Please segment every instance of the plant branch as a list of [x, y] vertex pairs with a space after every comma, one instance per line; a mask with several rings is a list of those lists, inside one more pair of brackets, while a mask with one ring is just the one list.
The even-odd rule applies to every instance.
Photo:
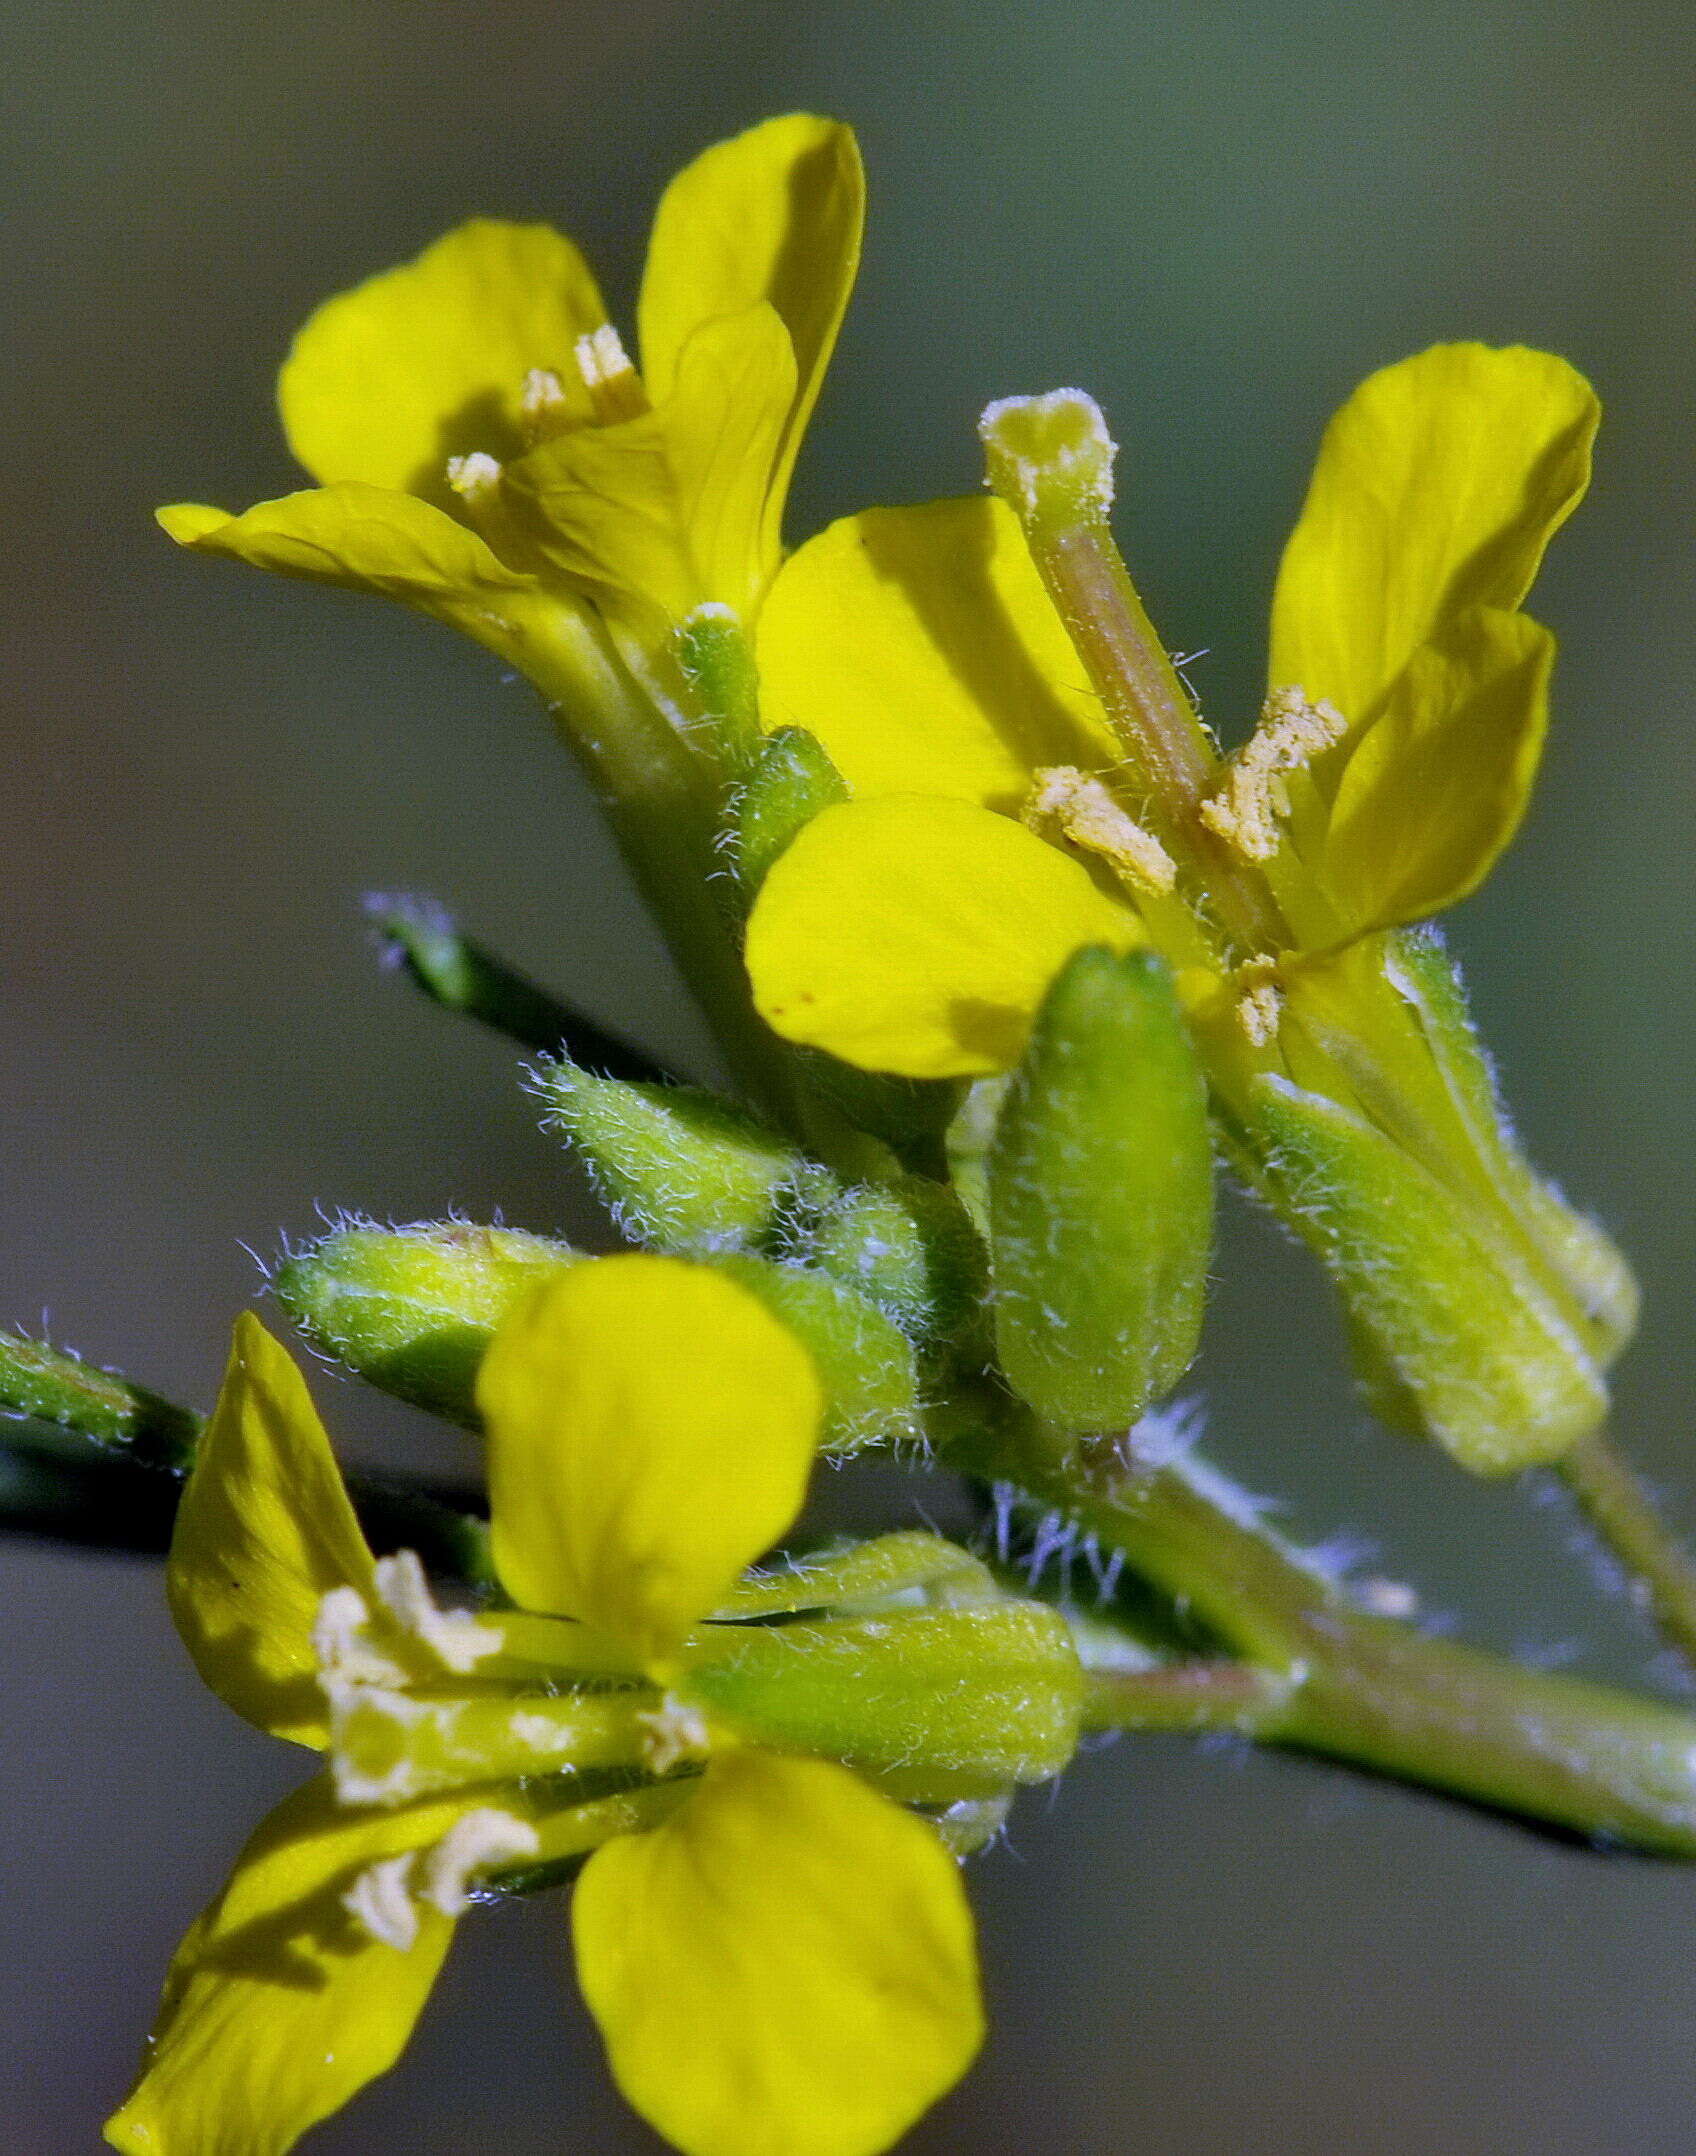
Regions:
[[1657, 1622], [1668, 1643], [1676, 1648], [1689, 1666], [1696, 1669], [1696, 1564], [1673, 1532], [1642, 1479], [1601, 1433], [1575, 1445], [1554, 1467], [1602, 1541], [1624, 1569], [1630, 1598]]

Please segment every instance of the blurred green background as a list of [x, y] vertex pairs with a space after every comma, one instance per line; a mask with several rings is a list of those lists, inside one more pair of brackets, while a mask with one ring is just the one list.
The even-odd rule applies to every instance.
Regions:
[[[393, 610], [187, 559], [151, 528], [150, 505], [186, 495], [240, 505], [293, 483], [269, 406], [273, 365], [312, 304], [474, 211], [552, 217], [581, 237], [627, 304], [657, 188], [693, 150], [769, 111], [812, 104], [860, 127], [874, 187], [868, 264], [794, 502], [796, 534], [854, 505], [975, 488], [974, 414], [989, 396], [1077, 380], [1099, 394], [1125, 447], [1120, 531], [1154, 613], [1227, 733], [1253, 710], [1271, 574], [1325, 416], [1367, 368], [1450, 335], [1549, 344], [1593, 374], [1609, 410], [1593, 502], [1558, 543], [1535, 603], [1563, 638], [1556, 739], [1526, 836], [1454, 929], [1532, 1151], [1625, 1237], [1648, 1287], [1647, 1329], [1620, 1376], [1621, 1435], [1693, 1526], [1691, 892], [1687, 835], [1696, 801], [1691, 458], [1696, 17], [1687, 4], [1049, 5], [518, 1], [32, 6], [0, 9], [6, 720], [0, 899], [0, 1312], [202, 1403], [262, 1258], [328, 1207], [580, 1223], [582, 1194], [513, 1084], [512, 1057], [376, 975], [357, 924], [363, 889], [429, 887], [521, 963], [676, 1060], [701, 1042], [538, 713], [478, 652]], [[1092, 1753], [975, 1870], [998, 2030], [982, 2065], [910, 2142], [922, 2151], [1671, 2156], [1696, 2144], [1696, 1873], [1542, 1841], [1501, 1821], [1295, 1759], [1159, 1739]], [[0, 2143], [27, 2156], [86, 2150], [127, 2080], [171, 1945], [297, 1763], [200, 1692], [168, 1629], [156, 1566], [0, 1545], [6, 1678]], [[1420, 1581], [1432, 1619], [1550, 1659], [1658, 1682], [1653, 1646], [1572, 1554], [1570, 1522], [1526, 1488], [1482, 1490], [1366, 1422], [1338, 1368], [1336, 1323], [1307, 1265], [1257, 1221], [1233, 1218], [1200, 1383], [1220, 1458], [1289, 1501], [1294, 1532], [1376, 1534], [1378, 1569]], [[616, 2104], [567, 1981], [558, 1903], [469, 1923], [406, 2065], [315, 2140], [328, 2153], [656, 2148]], [[318, 1389], [353, 1451], [451, 1458], [414, 1420], [326, 1379]]]

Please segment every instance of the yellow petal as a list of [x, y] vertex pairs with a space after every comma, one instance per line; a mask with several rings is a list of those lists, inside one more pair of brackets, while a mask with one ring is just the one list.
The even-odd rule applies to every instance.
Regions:
[[657, 1661], [671, 1652], [694, 1622], [721, 1601], [740, 1572], [790, 1526], [803, 1500], [822, 1411], [822, 1392], [810, 1358], [791, 1332], [747, 1291], [713, 1271], [670, 1258], [629, 1254], [584, 1263], [539, 1289], [499, 1330], [481, 1369], [477, 1393], [487, 1432], [494, 1560], [505, 1589], [525, 1608], [575, 1617]]
[[328, 1740], [311, 1635], [324, 1594], [347, 1583], [374, 1600], [374, 1567], [324, 1431], [300, 1373], [283, 1347], [248, 1313], [237, 1320], [230, 1362], [215, 1411], [202, 1437], [177, 1516], [166, 1577], [168, 1599], [179, 1632], [205, 1682], [242, 1715], [275, 1734], [320, 1747]]
[[534, 579], [507, 568], [481, 538], [443, 512], [411, 496], [358, 482], [303, 491], [260, 504], [235, 517], [204, 504], [175, 504], [157, 511], [159, 523], [178, 544], [286, 574], [372, 592], [402, 600], [502, 650], [515, 632], [510, 611], [536, 588]]
[[966, 2071], [983, 2037], [971, 1915], [956, 1868], [931, 1828], [833, 1764], [746, 1751], [714, 1761], [696, 1795], [656, 1830], [608, 1844], [591, 1858], [576, 1889], [572, 1920], [581, 1986], [607, 2044], [614, 2079], [633, 2106], [686, 2156], [869, 2156], [888, 2147]]
[[404, 1811], [348, 1814], [322, 1779], [311, 1782], [270, 1815], [247, 1845], [224, 1892], [191, 1928], [171, 1965], [141, 2080], [105, 2130], [108, 2141], [127, 2156], [277, 2156], [392, 2064], [404, 2046], [440, 1967], [454, 1924], [428, 1905], [420, 1907], [417, 1939], [406, 1952], [373, 1939], [348, 1912], [340, 1899], [366, 1866], [436, 1842], [467, 1808], [463, 1799], [417, 1806]]
[[1481, 605], [1510, 611], [1524, 599], [1549, 541], [1586, 491], [1599, 407], [1590, 385], [1560, 358], [1521, 347], [1497, 349], [1465, 343], [1435, 347], [1370, 376], [1333, 419], [1326, 433], [1302, 515], [1285, 551], [1274, 599], [1270, 677], [1273, 686], [1298, 686], [1360, 724], [1416, 649], [1458, 614]]
[[706, 151], [672, 181], [658, 209], [644, 275], [638, 316], [642, 365], [655, 404], [670, 398], [688, 342], [702, 326], [767, 300], [787, 330], [798, 373], [773, 471], [767, 543], [774, 550], [789, 471], [818, 393], [857, 270], [864, 213], [864, 180], [857, 145], [848, 127], [806, 113], [773, 119]]
[[794, 390], [794, 364], [785, 327], [767, 304], [704, 326], [687, 344], [665, 407], [613, 425], [568, 431], [509, 468], [508, 493], [528, 535], [570, 578], [612, 595], [637, 594], [674, 622], [708, 599], [750, 618], [777, 560], [765, 537], [769, 488]]
[[546, 226], [477, 218], [449, 232], [411, 262], [380, 274], [324, 303], [300, 330], [278, 381], [282, 418], [293, 453], [320, 482], [362, 481], [452, 504], [443, 471], [449, 457], [480, 450], [504, 461], [524, 448], [519, 409], [525, 374], [535, 368], [557, 372], [576, 417], [588, 417], [589, 404], [574, 357], [575, 340], [607, 319], [595, 281], [573, 244]]
[[1322, 872], [1330, 894], [1353, 934], [1415, 920], [1451, 905], [1477, 887], [1518, 828], [1534, 779], [1547, 726], [1548, 683], [1555, 643], [1548, 631], [1524, 615], [1478, 609], [1449, 626], [1440, 639], [1420, 649], [1399, 676], [1380, 714], [1360, 736], [1341, 774], [1325, 841]]
[[1094, 942], [1125, 951], [1147, 940], [1133, 912], [1100, 893], [1083, 867], [1011, 820], [960, 801], [895, 795], [828, 808], [807, 826], [769, 872], [750, 921], [745, 954], [758, 1011], [782, 1037], [822, 1048], [860, 1067], [918, 1077], [971, 1076], [1008, 1068], [1017, 1060], [1047, 984], [1074, 950]]
[[1120, 754], [1033, 563], [1014, 514], [998, 498], [986, 496], [868, 512], [839, 521], [801, 548], [781, 570], [760, 620], [758, 647], [765, 726], [801, 725], [819, 738], [854, 794], [938, 793], [1016, 811], [1037, 766], [1054, 763], [1100, 769]]

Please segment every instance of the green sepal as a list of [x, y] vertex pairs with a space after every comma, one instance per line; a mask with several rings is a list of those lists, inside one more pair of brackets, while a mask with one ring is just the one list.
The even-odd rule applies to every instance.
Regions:
[[449, 1222], [386, 1228], [362, 1225], [341, 1229], [291, 1257], [278, 1270], [272, 1283], [278, 1298], [310, 1342], [380, 1389], [467, 1428], [479, 1426], [473, 1397], [476, 1374], [494, 1331], [517, 1303], [549, 1273], [576, 1260], [570, 1245], [517, 1230]]
[[1150, 954], [1090, 948], [1076, 953], [1051, 984], [999, 1115], [987, 1172], [998, 1357], [1013, 1388], [1042, 1415], [1073, 1430], [1122, 1430], [1177, 1383], [1195, 1353], [1202, 1318], [1213, 1215], [1213, 1175], [1204, 1083], [1164, 962]]
[[989, 1568], [969, 1551], [930, 1532], [903, 1529], [867, 1541], [811, 1552], [769, 1572], [751, 1572], [738, 1583], [713, 1616], [727, 1620], [827, 1610], [869, 1614], [919, 1600], [937, 1607], [1004, 1599]]
[[784, 1625], [729, 1628], [709, 1659], [691, 1668], [681, 1687], [684, 1695], [763, 1745], [837, 1758], [868, 1771], [902, 1769], [905, 1792], [916, 1801], [952, 1799], [967, 1793], [961, 1782], [983, 1780], [986, 1795], [998, 1784], [1043, 1781], [1064, 1769], [1077, 1746], [1083, 1682], [1069, 1628], [1057, 1612], [1027, 1601], [1000, 1601], [953, 1609], [919, 1608], [870, 1617], [806, 1619]]
[[1608, 1405], [1604, 1381], [1568, 1317], [1506, 1244], [1484, 1240], [1436, 1178], [1363, 1118], [1276, 1075], [1252, 1082], [1250, 1116], [1283, 1213], [1324, 1262], [1348, 1305], [1363, 1380], [1374, 1398], [1398, 1423], [1415, 1420], [1469, 1470], [1482, 1474], [1503, 1473], [1553, 1459], [1601, 1424]]
[[735, 613], [724, 605], [709, 601], [690, 613], [675, 631], [674, 654], [701, 712], [713, 728], [726, 762], [736, 768], [758, 757], [761, 742], [758, 711], [758, 677], [753, 654]]
[[774, 863], [803, 828], [824, 809], [847, 800], [849, 791], [825, 749], [812, 734], [799, 727], [782, 727], [767, 736], [756, 751], [735, 805], [735, 854], [738, 882], [746, 900], [750, 905]]
[[825, 1274], [747, 1254], [729, 1254], [710, 1261], [755, 1295], [794, 1332], [814, 1358], [825, 1393], [825, 1412], [820, 1442], [823, 1450], [840, 1456], [874, 1443], [917, 1439], [920, 1434], [920, 1392], [913, 1345], [895, 1324], [869, 1300]]
[[553, 1122], [580, 1152], [598, 1194], [622, 1232], [638, 1244], [668, 1253], [697, 1254], [758, 1248], [796, 1219], [833, 1201], [841, 1187], [835, 1177], [747, 1114], [699, 1088], [625, 1082], [596, 1076], [565, 1060], [542, 1066], [538, 1083]]
[[1517, 1225], [1572, 1296], [1590, 1353], [1605, 1367], [1635, 1332], [1639, 1306], [1638, 1286], [1624, 1256], [1598, 1225], [1577, 1211], [1529, 1163], [1519, 1147], [1499, 1095], [1492, 1066], [1473, 1026], [1459, 973], [1436, 930], [1426, 929], [1393, 937], [1386, 957], [1385, 976], [1415, 1012], [1450, 1100], [1468, 1128], [1482, 1163]]

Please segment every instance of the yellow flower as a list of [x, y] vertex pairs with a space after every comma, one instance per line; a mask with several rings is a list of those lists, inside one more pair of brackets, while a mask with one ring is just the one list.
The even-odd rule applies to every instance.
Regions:
[[[822, 1396], [809, 1356], [753, 1297], [710, 1269], [645, 1255], [584, 1262], [545, 1283], [495, 1340], [479, 1385], [488, 1436], [494, 1563], [517, 1608], [480, 1615], [438, 1609], [414, 1557], [372, 1560], [298, 1370], [253, 1319], [242, 1319], [224, 1389], [184, 1498], [168, 1574], [172, 1612], [206, 1681], [259, 1726], [329, 1752], [329, 1767], [267, 1819], [173, 1962], [144, 2072], [107, 2136], [132, 2156], [276, 2156], [395, 2060], [428, 1993], [455, 1925], [485, 1880], [583, 1857], [572, 1920], [580, 1976], [620, 2086], [637, 2109], [689, 2156], [854, 2156], [884, 2148], [965, 2070], [982, 2036], [971, 1921], [954, 1862], [936, 1828], [835, 1760], [768, 1750], [746, 1736], [747, 1651], [784, 1637], [780, 1690], [811, 1628], [700, 1621], [814, 1608], [850, 1585], [864, 1605], [935, 1575], [944, 1545], [912, 1535], [862, 1547], [830, 1589], [825, 1567], [739, 1589], [739, 1574], [796, 1516], [812, 1460]], [[1076, 1739], [1075, 1679], [1060, 1716]]]
[[1598, 413], [1592, 390], [1557, 357], [1467, 344], [1435, 348], [1370, 377], [1333, 420], [1276, 585], [1266, 708], [1247, 742], [1222, 758], [1149, 624], [1108, 532], [1114, 449], [1094, 402], [1075, 390], [991, 406], [982, 423], [996, 498], [875, 511], [833, 526], [783, 566], [757, 635], [765, 725], [803, 727], [823, 745], [851, 795], [807, 824], [767, 874], [745, 940], [756, 1008], [782, 1036], [879, 1071], [980, 1078], [1015, 1063], [1046, 985], [1077, 945], [1149, 940], [1167, 960], [1205, 1060], [1226, 1155], [1314, 1247], [1346, 1296], [1362, 1376], [1387, 1416], [1426, 1429], [1470, 1468], [1493, 1473], [1556, 1457], [1605, 1415], [1605, 1368], [1634, 1325], [1635, 1285], [1612, 1244], [1537, 1177], [1514, 1144], [1452, 970], [1430, 937], [1398, 932], [1474, 889], [1519, 825], [1544, 741], [1553, 638], [1520, 609], [1549, 539], [1583, 495]]
[[743, 1084], [754, 1098], [786, 1098], [770, 1038], [750, 1016], [743, 972], [716, 888], [725, 775], [758, 732], [744, 635], [779, 564], [784, 496], [857, 269], [864, 181], [852, 132], [830, 120], [794, 113], [711, 148], [672, 181], [657, 212], [637, 309], [642, 373], [632, 366], [578, 249], [548, 226], [476, 219], [448, 233], [417, 258], [327, 302], [301, 329], [278, 381], [282, 419], [292, 450], [320, 484], [235, 514], [192, 502], [161, 509], [160, 522], [184, 546], [301, 577], [382, 593], [447, 622], [496, 652], [539, 688], [584, 768], [645, 899]]
[[813, 115], [788, 115], [712, 148], [672, 181], [657, 215], [638, 307], [642, 373], [628, 360], [588, 267], [572, 243], [546, 226], [476, 219], [450, 232], [415, 259], [325, 303], [301, 331], [279, 379], [279, 403], [290, 447], [320, 485], [232, 516], [197, 503], [162, 509], [160, 522], [183, 544], [290, 573], [387, 593], [468, 631], [558, 693], [590, 665], [580, 652], [589, 602], [640, 650], [705, 603], [750, 619], [779, 559], [783, 498], [857, 267], [864, 185], [851, 132]]
[[[822, 741], [855, 798], [816, 820], [782, 859], [753, 914], [748, 947], [758, 1006], [780, 1033], [874, 1068], [970, 1076], [1012, 1061], [1037, 998], [1069, 948], [1103, 934], [1075, 901], [1075, 882], [1034, 868], [1035, 847], [1009, 838], [1008, 818], [1024, 818], [1134, 907], [1198, 1001], [1211, 974], [1249, 1034], [1270, 1034], [1291, 958], [1329, 957], [1375, 931], [1426, 916], [1474, 889], [1517, 827], [1542, 748], [1553, 639], [1518, 609], [1550, 537], [1583, 495], [1598, 407], [1588, 385], [1562, 361], [1525, 348], [1436, 347], [1370, 377], [1333, 421], [1276, 585], [1267, 711], [1252, 741], [1223, 765], [1204, 743], [1208, 796], [1196, 804], [1207, 836], [1180, 850], [1089, 684], [1012, 511], [1000, 498], [875, 511], [835, 524], [787, 562], [763, 612], [758, 642], [765, 724], [803, 726]], [[1024, 956], [1022, 993], [1009, 954], [1001, 957], [996, 1054], [980, 1021], [984, 940]], [[1221, 860], [1257, 902], [1234, 920], [1203, 876]], [[924, 923], [897, 940], [888, 923], [891, 889]], [[1041, 419], [1072, 423], [1088, 401], [1061, 392]], [[891, 816], [889, 796], [928, 796]]]

